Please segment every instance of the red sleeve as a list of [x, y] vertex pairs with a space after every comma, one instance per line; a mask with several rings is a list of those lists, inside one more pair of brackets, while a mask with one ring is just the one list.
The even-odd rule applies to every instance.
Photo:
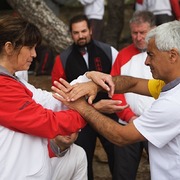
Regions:
[[141, 4], [143, 4], [143, 0], [136, 0], [136, 3]]
[[66, 77], [64, 69], [60, 59], [60, 55], [56, 56], [53, 68], [51, 73], [52, 83], [52, 85], [55, 80], [58, 81], [60, 77], [61, 78], [66, 79]]
[[56, 156], [52, 150], [50, 146], [50, 139], [48, 139], [48, 146], [49, 156], [50, 158], [55, 157], [56, 157]]
[[179, 20], [180, 20], [180, 5], [178, 0], [170, 0], [171, 5], [173, 13], [174, 14], [176, 19]]
[[[137, 49], [136, 48], [135, 49], [133, 44], [131, 44], [131, 45], [125, 48], [119, 52], [115, 61], [112, 67], [111, 74], [112, 76], [121, 75], [121, 70], [122, 66], [128, 62], [131, 58], [134, 55], [138, 53], [139, 53]], [[126, 121], [127, 122], [129, 121], [131, 117], [135, 116], [134, 112], [129, 107], [124, 110], [120, 112], [117, 113], [118, 117], [122, 120]], [[115, 94], [112, 99], [117, 99], [122, 101], [122, 104], [120, 105], [126, 105], [127, 103], [124, 95], [122, 94]]]
[[[130, 119], [134, 116], [135, 116], [134, 112], [130, 109], [132, 108], [127, 107], [129, 108], [127, 108], [124, 110], [120, 112], [118, 112], [116, 113], [120, 119], [124, 121], [129, 122]], [[114, 94], [113, 98], [111, 99], [116, 99], [117, 100], [118, 99], [122, 101], [121, 105], [126, 105], [127, 103], [124, 95], [122, 94]]]
[[0, 125], [4, 126], [13, 130], [46, 138], [53, 138], [59, 134], [64, 135], [70, 134], [78, 131], [86, 125], [86, 123], [82, 117], [76, 112], [72, 110], [54, 112], [50, 110], [44, 108], [40, 105], [35, 102], [32, 98], [32, 94], [24, 85], [17, 81], [9, 77], [0, 76], [0, 80], [1, 84], [0, 87], [1, 91], [0, 96]]

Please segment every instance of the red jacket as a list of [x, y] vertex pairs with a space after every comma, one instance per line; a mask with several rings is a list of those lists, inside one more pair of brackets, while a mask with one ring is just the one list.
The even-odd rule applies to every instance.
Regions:
[[72, 110], [54, 112], [50, 110], [44, 108], [40, 105], [35, 102], [32, 98], [32, 92], [27, 89], [23, 84], [14, 79], [10, 77], [0, 75], [0, 87], [1, 91], [0, 96], [0, 125], [4, 126], [13, 130], [29, 134], [46, 138], [53, 138], [59, 134], [64, 135], [70, 134], [77, 131], [85, 126], [86, 123], [80, 115], [76, 112]]
[[180, 20], [180, 5], [178, 0], [170, 0], [171, 5], [172, 9], [172, 13], [173, 12], [176, 19], [179, 20]]
[[[115, 61], [111, 70], [111, 74], [112, 76], [121, 75], [121, 67], [125, 64], [135, 55], [139, 53], [140, 53], [138, 49], [133, 45], [135, 44], [132, 44], [124, 48], [119, 52], [117, 57]], [[117, 113], [117, 114], [119, 117], [121, 119], [127, 122], [129, 121], [132, 116], [136, 116], [130, 108], [126, 108], [126, 109], [122, 111]], [[126, 105], [127, 103], [123, 94], [115, 94], [113, 97], [113, 99], [118, 99], [122, 101], [122, 104], [120, 105]]]

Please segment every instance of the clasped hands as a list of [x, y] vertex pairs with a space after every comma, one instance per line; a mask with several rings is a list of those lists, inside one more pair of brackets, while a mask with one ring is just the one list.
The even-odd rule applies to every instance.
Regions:
[[115, 86], [112, 79], [111, 75], [95, 71], [91, 71], [91, 72], [86, 73], [86, 77], [92, 80], [92, 81], [81, 83], [77, 83], [73, 85], [72, 85], [63, 79], [61, 77], [59, 81], [55, 81], [54, 84], [56, 86], [52, 86], [51, 89], [55, 92], [53, 95], [55, 98], [59, 100], [71, 109], [77, 110], [78, 112], [78, 108], [82, 108], [87, 104], [85, 100], [85, 98], [87, 99], [89, 104], [94, 106], [94, 108], [103, 113], [109, 113], [109, 114], [120, 111], [121, 111], [129, 106], [128, 105], [122, 106], [120, 106], [121, 102], [120, 100], [104, 99], [94, 104], [92, 104], [98, 92], [103, 90], [108, 92], [109, 97], [113, 97], [114, 91]]

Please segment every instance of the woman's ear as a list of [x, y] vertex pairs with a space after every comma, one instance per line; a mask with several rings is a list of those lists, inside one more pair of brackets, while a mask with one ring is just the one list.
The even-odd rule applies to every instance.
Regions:
[[14, 51], [14, 47], [12, 43], [8, 41], [9, 42], [6, 42], [4, 47], [5, 51], [7, 54], [8, 55], [12, 55], [13, 51]]

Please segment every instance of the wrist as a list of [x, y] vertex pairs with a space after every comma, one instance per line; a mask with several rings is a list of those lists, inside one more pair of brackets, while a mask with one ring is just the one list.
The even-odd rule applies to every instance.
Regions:
[[85, 73], [87, 78], [92, 80], [91, 73], [92, 75], [93, 71], [89, 71]]
[[88, 79], [92, 79], [90, 77], [90, 72], [86, 72], [85, 74]]

